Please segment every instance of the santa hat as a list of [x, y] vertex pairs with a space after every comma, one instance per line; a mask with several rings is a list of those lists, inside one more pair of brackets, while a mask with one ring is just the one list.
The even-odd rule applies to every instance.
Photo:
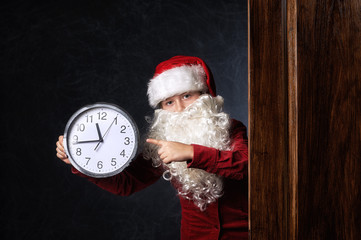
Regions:
[[157, 66], [153, 77], [148, 84], [148, 90], [147, 92], [150, 105], [154, 108], [162, 101], [170, 97], [187, 92], [194, 91], [211, 94], [212, 96], [216, 96], [216, 88], [212, 74], [210, 70], [203, 60], [197, 57], [185, 56], [175, 56], [161, 63]]

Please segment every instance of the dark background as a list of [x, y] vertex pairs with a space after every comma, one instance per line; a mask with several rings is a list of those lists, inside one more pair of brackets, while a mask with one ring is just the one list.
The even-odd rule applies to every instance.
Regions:
[[100, 101], [116, 103], [128, 111], [136, 121], [142, 134], [147, 127], [144, 117], [152, 114], [146, 95], [146, 85], [158, 63], [175, 55], [193, 55], [204, 59], [213, 72], [217, 86], [217, 93], [225, 98], [225, 109], [232, 117], [240, 120], [247, 125], [247, 0], [211, 1], [124, 1], [59, 1], [37, 4], [32, 1], [2, 1], [0, 6], [1, 46], [1, 89], [3, 98], [1, 112], [1, 214], [0, 223], [1, 239], [179, 239], [180, 209], [178, 198], [169, 183], [163, 180], [140, 192], [128, 197], [115, 196], [72, 174], [69, 166], [56, 158], [55, 146], [58, 136], [62, 134], [69, 117], [82, 106]]

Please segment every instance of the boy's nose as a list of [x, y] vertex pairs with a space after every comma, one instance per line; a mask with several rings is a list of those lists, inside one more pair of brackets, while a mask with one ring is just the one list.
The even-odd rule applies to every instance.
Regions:
[[185, 108], [184, 104], [180, 101], [176, 101], [175, 106], [175, 111], [178, 112], [182, 112]]

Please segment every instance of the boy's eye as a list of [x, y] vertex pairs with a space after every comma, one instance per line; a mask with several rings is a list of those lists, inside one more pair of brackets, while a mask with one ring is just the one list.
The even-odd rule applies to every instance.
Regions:
[[174, 102], [172, 101], [168, 101], [164, 104], [169, 105], [170, 105]]
[[185, 99], [189, 98], [190, 96], [191, 98], [191, 94], [186, 94], [182, 97]]

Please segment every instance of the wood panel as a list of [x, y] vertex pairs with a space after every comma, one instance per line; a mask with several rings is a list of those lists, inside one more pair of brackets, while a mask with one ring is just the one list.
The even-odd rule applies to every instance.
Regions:
[[360, 116], [361, 100], [361, 2], [356, 0], [344, 1], [311, 1], [301, 0], [265, 1], [249, 0], [249, 125], [250, 165], [250, 227], [251, 239], [358, 239], [361, 235], [361, 123]]
[[288, 178], [287, 167], [287, 134], [287, 90], [285, 66], [284, 31], [282, 1], [249, 0], [249, 47], [250, 51], [249, 58], [249, 110], [250, 174], [250, 233], [252, 239], [286, 239], [287, 219], [287, 200], [285, 196], [286, 182], [284, 178]]
[[361, 90], [360, 86], [361, 78], [361, 1], [305, 1], [298, 2], [298, 35], [297, 39], [298, 65], [297, 73], [298, 77], [298, 140], [299, 210], [299, 239], [360, 239], [361, 233], [361, 222], [360, 218], [361, 206], [361, 167], [360, 110], [360, 100]]

